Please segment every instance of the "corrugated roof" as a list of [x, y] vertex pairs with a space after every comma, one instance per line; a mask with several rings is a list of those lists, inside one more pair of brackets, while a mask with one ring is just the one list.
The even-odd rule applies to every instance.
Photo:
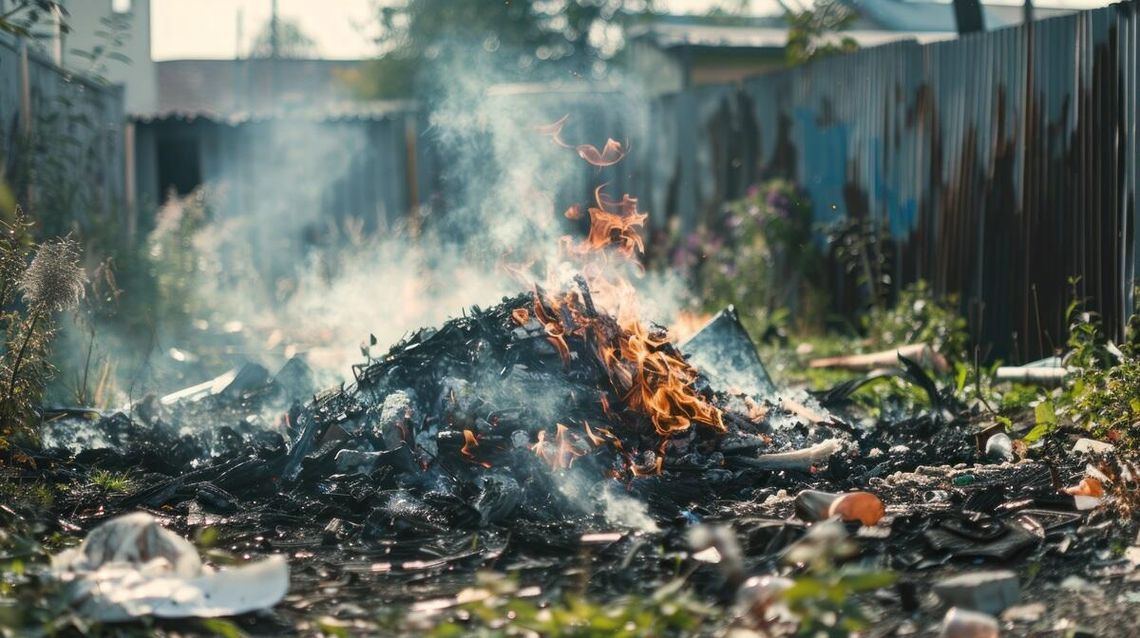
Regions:
[[[952, 4], [945, 2], [902, 0], [840, 0], [845, 4], [855, 9], [866, 19], [885, 29], [916, 32], [957, 32], [957, 26]], [[989, 30], [1022, 24], [1024, 11], [1022, 4], [1005, 4], [983, 3], [983, 15], [985, 27]], [[1041, 19], [1073, 13], [1075, 9], [1060, 5], [1034, 2], [1034, 19]]]
[[392, 100], [390, 101], [343, 101], [296, 108], [282, 107], [251, 112], [238, 112], [226, 114], [209, 111], [197, 111], [190, 109], [176, 109], [150, 114], [132, 116], [131, 121], [138, 123], [156, 123], [174, 121], [189, 123], [201, 121], [232, 125], [272, 120], [293, 120], [319, 122], [329, 122], [359, 120], [379, 120], [414, 110], [416, 102], [405, 100]]
[[[664, 49], [686, 46], [701, 47], [716, 47], [750, 49], [783, 48], [787, 41], [787, 28], [722, 25], [699, 25], [674, 23], [645, 25], [631, 37], [649, 40]], [[915, 40], [922, 43], [954, 37], [954, 33], [907, 32], [883, 30], [854, 30], [842, 32], [838, 35], [852, 38], [862, 47], [874, 46], [904, 40]]]
[[362, 61], [283, 59], [246, 59], [242, 60], [169, 60], [156, 63], [158, 86], [158, 113], [205, 113], [215, 118], [225, 118], [235, 114], [272, 110], [283, 104], [309, 107], [346, 101], [351, 97], [349, 89], [341, 79], [343, 75], [360, 70]]

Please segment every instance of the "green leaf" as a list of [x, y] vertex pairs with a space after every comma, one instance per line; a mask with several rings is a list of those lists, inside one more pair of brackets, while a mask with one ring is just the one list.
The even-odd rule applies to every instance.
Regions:
[[1023, 437], [1023, 441], [1028, 444], [1034, 443], [1035, 442], [1050, 432], [1053, 426], [1043, 425], [1038, 425], [1033, 428]]
[[840, 579], [840, 583], [855, 592], [871, 591], [893, 585], [897, 579], [897, 574], [887, 571], [863, 571], [843, 574]]
[[201, 548], [210, 548], [217, 544], [219, 533], [217, 528], [211, 526], [201, 529], [197, 535], [197, 545]]
[[198, 622], [207, 634], [219, 636], [223, 638], [244, 638], [248, 635], [240, 629], [236, 624], [229, 620], [215, 618], [217, 619], [204, 619]]
[[797, 579], [793, 585], [783, 592], [782, 599], [787, 602], [792, 603], [807, 600], [820, 598], [826, 596], [828, 588], [825, 583], [813, 578], [804, 577]]
[[1038, 426], [1054, 427], [1057, 423], [1057, 419], [1055, 407], [1051, 400], [1046, 400], [1039, 403], [1034, 409], [1035, 421]]

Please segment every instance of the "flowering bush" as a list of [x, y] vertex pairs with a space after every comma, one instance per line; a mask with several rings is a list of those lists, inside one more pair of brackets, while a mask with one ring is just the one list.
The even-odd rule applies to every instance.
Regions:
[[799, 311], [796, 316], [817, 318], [817, 313], [803, 312], [817, 305], [821, 255], [813, 239], [810, 203], [806, 195], [791, 182], [777, 179], [752, 187], [744, 198], [729, 203], [719, 217], [710, 224], [682, 238], [673, 254], [673, 266], [691, 277], [699, 297], [699, 304], [704, 310], [714, 311], [734, 303], [750, 328], [761, 330], [782, 323], [791, 311]]

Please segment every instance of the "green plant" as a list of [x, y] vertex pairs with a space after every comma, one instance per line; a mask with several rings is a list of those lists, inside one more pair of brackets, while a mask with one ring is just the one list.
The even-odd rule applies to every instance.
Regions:
[[802, 573], [794, 578], [791, 586], [782, 593], [781, 600], [799, 620], [798, 636], [815, 636], [844, 637], [867, 628], [871, 623], [859, 601], [859, 595], [887, 587], [895, 583], [896, 575], [892, 572], [855, 564], [839, 565], [841, 561], [851, 558], [858, 552], [856, 546], [846, 538], [846, 532], [840, 524], [835, 521], [818, 524], [785, 555], [785, 562], [802, 568]]
[[685, 588], [683, 579], [675, 579], [648, 596], [625, 596], [604, 602], [594, 601], [580, 595], [570, 594], [548, 605], [535, 599], [522, 597], [515, 581], [498, 574], [484, 573], [479, 575], [477, 586], [461, 593], [458, 598], [469, 601], [461, 606], [459, 617], [448, 619], [438, 624], [427, 634], [438, 638], [456, 636], [517, 636], [584, 637], [686, 635], [694, 632], [715, 615], [715, 608], [700, 602]]
[[749, 330], [758, 336], [770, 331], [783, 332], [795, 322], [801, 328], [817, 320], [821, 313], [814, 311], [823, 303], [823, 295], [819, 293], [820, 257], [813, 240], [811, 207], [806, 195], [791, 182], [775, 178], [752, 188], [745, 198], [728, 203], [723, 214], [709, 229], [700, 231], [686, 238], [675, 254], [673, 265], [691, 273], [703, 311], [714, 312], [733, 303]]
[[[26, 240], [19, 235], [29, 232], [26, 220], [18, 219], [14, 225], [5, 226], [6, 240], [0, 244], [0, 251], [6, 255], [0, 259], [13, 276], [3, 288], [4, 297], [0, 299], [5, 335], [0, 360], [0, 446], [6, 446], [13, 434], [31, 434], [38, 406], [46, 383], [52, 376], [53, 369], [48, 359], [51, 343], [55, 333], [55, 315], [74, 307], [84, 295], [87, 278], [79, 262], [79, 247], [70, 237], [51, 240], [36, 247], [31, 262], [25, 265], [20, 261], [27, 258]], [[17, 291], [22, 304], [15, 304]]]
[[[22, 37], [37, 38], [46, 36], [40, 29], [45, 23], [50, 24], [54, 23], [53, 16], [67, 17], [67, 12], [62, 3], [52, 0], [15, 0], [10, 3], [5, 3], [4, 10], [0, 15], [0, 30]], [[61, 21], [61, 30], [65, 33], [69, 30], [66, 21]]]
[[890, 273], [887, 245], [889, 237], [885, 228], [875, 221], [864, 216], [846, 218], [829, 226], [827, 230], [827, 243], [834, 257], [848, 275], [854, 277], [865, 298], [865, 307], [882, 310], [888, 302], [893, 283]]
[[875, 305], [863, 319], [863, 324], [873, 347], [884, 349], [914, 343], [926, 343], [941, 354], [955, 361], [964, 361], [970, 359], [967, 355], [969, 339], [966, 322], [959, 312], [957, 299], [953, 296], [937, 297], [925, 281], [921, 280], [902, 289], [896, 302], [890, 309]]
[[1080, 372], [1068, 390], [1067, 397], [1072, 418], [1076, 422], [1087, 428], [1092, 435], [1132, 448], [1140, 447], [1140, 432], [1136, 432], [1134, 424], [1140, 421], [1140, 359], [1128, 356], [1118, 364], [1107, 369], [1086, 369]]
[[1087, 300], [1078, 294], [1079, 278], [1070, 278], [1073, 300], [1066, 311], [1069, 324], [1068, 351], [1064, 358], [1065, 365], [1073, 373], [1072, 378], [1055, 398], [1039, 402], [1035, 411], [1037, 425], [1031, 433], [1041, 437], [1055, 429], [1061, 418], [1067, 418], [1088, 431], [1090, 435], [1130, 448], [1140, 448], [1140, 438], [1132, 426], [1140, 420], [1140, 353], [1135, 346], [1137, 342], [1136, 328], [1140, 323], [1135, 317], [1130, 319], [1123, 348], [1116, 347], [1106, 336], [1099, 314], [1086, 309]]
[[121, 493], [125, 492], [129, 489], [131, 482], [130, 477], [125, 473], [99, 469], [92, 472], [90, 478], [92, 483], [106, 492]]

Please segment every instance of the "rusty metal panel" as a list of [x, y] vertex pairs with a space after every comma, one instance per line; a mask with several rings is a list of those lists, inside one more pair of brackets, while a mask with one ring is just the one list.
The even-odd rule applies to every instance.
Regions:
[[1137, 264], [1135, 195], [1140, 176], [1137, 140], [1137, 15], [1134, 1], [1024, 25], [926, 45], [896, 43], [748, 79], [730, 95], [725, 87], [687, 91], [656, 102], [650, 110], [650, 129], [673, 142], [657, 142], [660, 175], [649, 178], [655, 204], [673, 207], [690, 228], [752, 183], [774, 175], [795, 179], [811, 194], [817, 223], [825, 224], [862, 214], [885, 225], [893, 239], [895, 281], [929, 280], [937, 291], [958, 294], [983, 347], [1008, 360], [1023, 360], [1050, 353], [1066, 339], [1064, 310], [1074, 294], [1086, 298], [1118, 337], [1133, 306], [1133, 285]]

